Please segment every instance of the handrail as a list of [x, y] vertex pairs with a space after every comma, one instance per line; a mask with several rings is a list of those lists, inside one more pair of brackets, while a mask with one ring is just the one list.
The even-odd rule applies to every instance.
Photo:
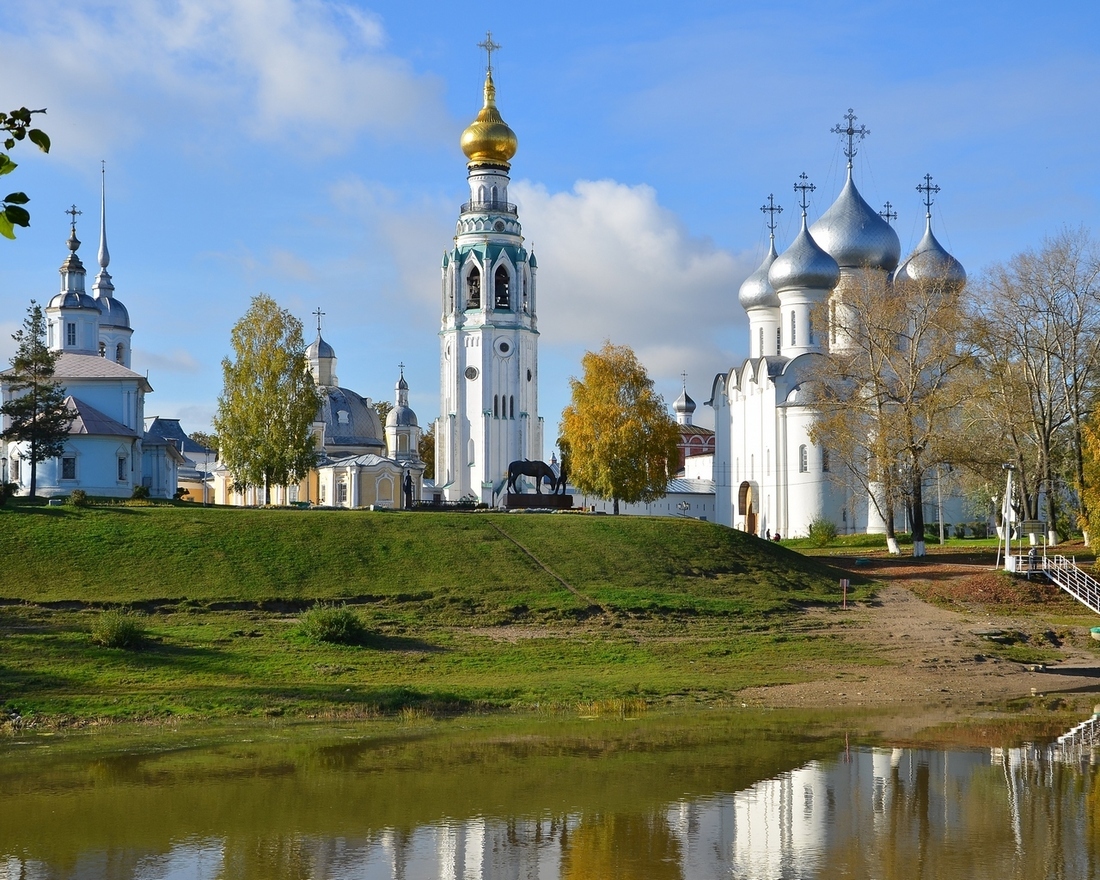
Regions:
[[[1069, 559], [1061, 554], [1052, 556], [1045, 556], [1034, 560], [1036, 566], [1033, 570], [1043, 573], [1061, 589], [1086, 606], [1095, 613], [1100, 614], [1100, 581], [1085, 572]], [[1030, 561], [1026, 555], [1020, 555], [1017, 559], [1017, 572], [1028, 571]]]
[[503, 201], [485, 200], [479, 201], [475, 200], [463, 204], [460, 209], [460, 213], [501, 213], [518, 216], [518, 207], [514, 204]]

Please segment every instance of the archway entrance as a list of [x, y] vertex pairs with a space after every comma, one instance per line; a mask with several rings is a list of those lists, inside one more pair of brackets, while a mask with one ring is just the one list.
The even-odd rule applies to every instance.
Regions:
[[752, 485], [746, 481], [740, 485], [738, 496], [738, 515], [743, 518], [744, 530], [750, 534], [756, 535], [758, 529], [757, 506]]

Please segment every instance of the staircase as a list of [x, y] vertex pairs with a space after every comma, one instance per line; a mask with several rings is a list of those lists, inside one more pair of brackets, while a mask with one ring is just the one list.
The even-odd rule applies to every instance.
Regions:
[[[1100, 582], [1079, 568], [1073, 561], [1062, 555], [1036, 557], [1034, 571], [1044, 574], [1061, 589], [1068, 593], [1095, 613], [1100, 614]], [[1025, 554], [1015, 558], [1017, 573], [1029, 572], [1029, 559]]]

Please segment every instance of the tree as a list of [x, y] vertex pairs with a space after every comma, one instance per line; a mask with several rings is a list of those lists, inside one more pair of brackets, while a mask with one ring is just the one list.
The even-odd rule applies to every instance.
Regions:
[[249, 310], [232, 329], [231, 343], [236, 360], [222, 359], [224, 385], [213, 424], [220, 441], [219, 456], [232, 475], [236, 489], [263, 486], [265, 503], [270, 503], [272, 485], [286, 486], [303, 478], [314, 464], [314, 439], [310, 430], [320, 402], [306, 361], [301, 322], [267, 295], [253, 297]]
[[24, 460], [30, 463], [29, 495], [33, 498], [36, 494], [37, 463], [61, 455], [74, 417], [65, 404], [65, 390], [53, 380], [57, 354], [46, 346], [46, 322], [42, 308], [32, 299], [23, 328], [12, 335], [18, 349], [10, 361], [12, 367], [5, 376], [9, 399], [0, 406], [0, 413], [9, 418], [9, 427], [1, 433], [5, 440], [29, 444]]
[[425, 466], [424, 474], [435, 475], [435, 421], [432, 421], [427, 430], [421, 433], [418, 444], [418, 451], [420, 459], [424, 462]]
[[570, 480], [580, 491], [614, 501], [614, 513], [619, 514], [619, 503], [652, 502], [666, 493], [669, 479], [679, 462], [679, 430], [644, 369], [629, 346], [616, 346], [607, 340], [599, 353], [587, 352], [582, 359], [583, 379], [570, 378], [572, 400], [562, 413], [562, 439], [570, 454]]
[[818, 410], [810, 439], [824, 445], [843, 466], [842, 471], [866, 492], [886, 524], [891, 550], [895, 553], [894, 510], [897, 503], [907, 504], [912, 528], [914, 556], [924, 555], [924, 484], [937, 466], [951, 461], [949, 440], [957, 426], [957, 407], [969, 388], [958, 380], [972, 360], [967, 348], [959, 342], [964, 322], [960, 296], [962, 279], [929, 274], [896, 282], [892, 287], [876, 283], [870, 276], [845, 288], [843, 307], [833, 307], [830, 338], [836, 340], [808, 392]]
[[193, 431], [187, 436], [192, 440], [215, 453], [218, 451], [220, 442], [217, 434], [201, 431]]
[[[44, 152], [49, 153], [50, 141], [47, 135], [39, 129], [30, 127], [33, 114], [45, 113], [45, 109], [32, 111], [23, 107], [8, 113], [0, 112], [0, 130], [6, 133], [4, 140], [4, 150], [12, 150], [17, 142], [28, 139]], [[0, 234], [10, 239], [15, 239], [14, 226], [29, 227], [30, 213], [23, 207], [30, 199], [22, 192], [12, 192], [5, 196], [2, 202], [3, 209], [0, 213]], [[0, 176], [10, 173], [18, 166], [5, 152], [0, 154]]]
[[392, 410], [394, 405], [391, 402], [384, 400], [373, 401], [373, 406], [378, 414], [382, 426], [385, 428], [387, 421], [388, 414]]

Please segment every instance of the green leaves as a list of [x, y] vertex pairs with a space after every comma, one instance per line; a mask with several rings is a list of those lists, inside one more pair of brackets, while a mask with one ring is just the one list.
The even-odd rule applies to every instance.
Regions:
[[[23, 107], [8, 113], [0, 112], [0, 131], [8, 133], [3, 142], [6, 150], [12, 149], [18, 141], [29, 140], [43, 152], [48, 153], [51, 145], [49, 137], [41, 129], [29, 128], [34, 114], [44, 114], [45, 110], [33, 110]], [[10, 239], [15, 239], [14, 226], [28, 227], [30, 220], [29, 212], [20, 206], [25, 205], [30, 199], [24, 192], [14, 192], [7, 195], [2, 201], [3, 209], [0, 213], [0, 235]], [[18, 166], [4, 153], [0, 153], [0, 176], [10, 173]]]

